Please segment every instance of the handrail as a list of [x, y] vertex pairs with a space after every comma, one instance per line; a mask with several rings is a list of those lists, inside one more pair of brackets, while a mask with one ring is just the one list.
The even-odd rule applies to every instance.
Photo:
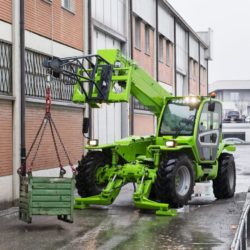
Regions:
[[236, 250], [240, 249], [244, 250], [248, 249], [247, 242], [247, 238], [249, 238], [250, 236], [249, 234], [248, 236], [246, 231], [248, 226], [249, 228], [250, 226], [250, 225], [246, 225], [249, 223], [250, 219], [250, 218], [247, 217], [250, 216], [250, 188], [249, 188], [245, 205], [244, 204], [242, 215], [241, 215], [239, 224], [236, 231], [233, 241], [231, 245], [231, 250]]

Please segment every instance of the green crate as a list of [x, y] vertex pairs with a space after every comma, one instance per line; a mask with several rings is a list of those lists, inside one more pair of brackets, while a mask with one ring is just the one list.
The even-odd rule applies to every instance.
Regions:
[[70, 178], [40, 177], [34, 177], [30, 175], [28, 176], [20, 176], [20, 188], [19, 211], [19, 219], [31, 224], [33, 214], [34, 215], [51, 215], [58, 216], [58, 220], [59, 219], [69, 222], [73, 222], [74, 195], [75, 183], [74, 177]]

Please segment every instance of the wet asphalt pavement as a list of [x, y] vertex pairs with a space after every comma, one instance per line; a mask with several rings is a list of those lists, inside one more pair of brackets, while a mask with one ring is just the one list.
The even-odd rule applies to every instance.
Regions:
[[114, 204], [108, 207], [98, 206], [83, 210], [76, 210], [74, 224], [69, 224], [59, 221], [54, 217], [48, 217], [38, 216], [33, 218], [33, 223], [28, 225], [18, 220], [17, 214], [14, 209], [0, 213], [0, 250], [17, 250], [52, 249], [87, 249], [92, 250], [127, 249], [131, 250], [136, 249], [215, 249], [224, 250], [229, 249], [231, 243], [233, 239], [245, 200], [247, 190], [250, 185], [249, 177], [250, 175], [249, 157], [250, 146], [239, 146], [235, 157], [237, 169], [237, 179], [236, 194], [234, 198], [226, 200], [215, 200], [212, 194], [208, 192], [207, 195], [193, 198], [189, 205], [181, 209], [176, 217], [164, 217], [156, 216], [151, 213], [146, 213], [134, 208], [131, 198], [133, 191], [132, 185], [125, 186]]

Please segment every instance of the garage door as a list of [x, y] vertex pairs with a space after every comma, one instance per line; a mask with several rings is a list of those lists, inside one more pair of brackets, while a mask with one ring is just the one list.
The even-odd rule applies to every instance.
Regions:
[[[102, 104], [102, 107], [99, 109], [93, 109], [93, 120], [94, 124], [93, 131], [93, 138], [98, 138], [100, 143], [100, 144], [109, 143], [113, 142], [121, 138], [121, 121], [122, 117], [121, 110], [121, 104], [117, 103], [115, 104]], [[98, 49], [111, 48], [116, 48], [121, 49], [121, 43], [117, 40], [97, 30], [94, 30], [93, 43], [93, 47], [94, 51], [92, 52], [96, 53]]]

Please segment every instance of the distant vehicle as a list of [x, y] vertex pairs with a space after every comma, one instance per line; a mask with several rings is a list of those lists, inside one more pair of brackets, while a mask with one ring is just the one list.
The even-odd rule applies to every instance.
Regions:
[[247, 116], [245, 119], [246, 124], [247, 123], [250, 123], [250, 116]]
[[240, 116], [240, 115], [239, 111], [229, 111], [226, 115], [225, 120], [224, 118], [223, 122], [243, 122], [243, 120]]
[[242, 144], [246, 144], [246, 141], [243, 140], [239, 138], [233, 137], [231, 138], [227, 138], [223, 139], [223, 141], [222, 142], [226, 144], [232, 144], [237, 145]]

